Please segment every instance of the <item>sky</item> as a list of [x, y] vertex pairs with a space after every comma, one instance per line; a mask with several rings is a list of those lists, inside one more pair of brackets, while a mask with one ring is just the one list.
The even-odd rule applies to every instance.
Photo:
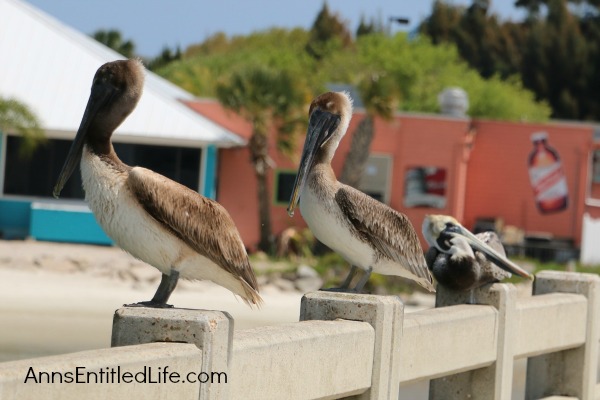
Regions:
[[[295, 27], [310, 28], [323, 4], [323, 0], [299, 0], [293, 1], [277, 0], [108, 0], [24, 0], [64, 23], [86, 34], [90, 34], [100, 29], [118, 29], [126, 40], [132, 40], [136, 46], [136, 53], [144, 57], [156, 57], [165, 46], [172, 48], [179, 46], [183, 50], [192, 44], [201, 42], [214, 33], [223, 32], [230, 36], [241, 35], [274, 27], [291, 28]], [[392, 24], [391, 31], [414, 29], [430, 12], [434, 0], [326, 0], [330, 10], [339, 14], [346, 21], [351, 32], [355, 32], [362, 14], [368, 19], [374, 17], [387, 23], [389, 17], [409, 17], [409, 25]], [[520, 20], [525, 13], [513, 7], [514, 0], [492, 0], [492, 10], [504, 19]], [[449, 4], [471, 5], [471, 0], [446, 0]]]

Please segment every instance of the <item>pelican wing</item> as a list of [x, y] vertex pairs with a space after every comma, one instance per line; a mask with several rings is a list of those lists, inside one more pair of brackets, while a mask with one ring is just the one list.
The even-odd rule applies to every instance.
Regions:
[[[201, 195], [186, 187], [150, 170], [136, 166], [129, 173], [127, 184], [139, 202], [150, 215], [201, 255], [205, 256], [228, 272], [241, 278], [255, 290], [259, 289], [243, 243], [237, 229], [227, 211], [218, 203]], [[168, 196], [175, 191], [178, 196]]]
[[430, 274], [417, 236], [412, 225], [406, 216], [398, 212], [355, 189], [346, 185], [341, 185], [340, 189], [336, 192], [335, 199], [338, 205], [352, 226], [356, 229], [363, 239], [368, 242], [384, 256], [400, 264], [413, 274], [432, 283], [432, 278]]

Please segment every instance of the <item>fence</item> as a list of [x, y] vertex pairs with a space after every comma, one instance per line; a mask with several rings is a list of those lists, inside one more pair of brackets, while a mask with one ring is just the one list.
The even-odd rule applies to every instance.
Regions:
[[[404, 315], [403, 305], [397, 297], [321, 292], [305, 294], [301, 306], [301, 321], [293, 324], [255, 328], [233, 333], [233, 321], [227, 313], [201, 310], [128, 308], [116, 310], [113, 326], [112, 348], [0, 364], [0, 399], [138, 399], [329, 399], [349, 397], [360, 399], [397, 399], [399, 384], [431, 379], [429, 399], [511, 399], [514, 359], [527, 358], [526, 399], [597, 399], [600, 391], [597, 379], [600, 332], [600, 277], [593, 275], [544, 271], [537, 276], [532, 297], [517, 298], [515, 286], [508, 284], [495, 284], [464, 295], [438, 290], [436, 308]], [[111, 370], [124, 380], [123, 371], [152, 371], [159, 384], [149, 384], [145, 374], [141, 382], [76, 384], [60, 383], [59, 378], [66, 382], [67, 372], [96, 379], [104, 370], [107, 381]], [[167, 370], [189, 380], [184, 384], [164, 380]], [[54, 379], [54, 383], [34, 383], [34, 377], [44, 382]], [[186, 371], [195, 371], [191, 380]]]

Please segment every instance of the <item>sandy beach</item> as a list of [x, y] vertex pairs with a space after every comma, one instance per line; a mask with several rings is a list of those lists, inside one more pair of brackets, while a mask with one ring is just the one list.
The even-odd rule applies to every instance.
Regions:
[[[5, 361], [91, 349], [110, 347], [113, 312], [124, 304], [151, 299], [161, 276], [157, 270], [135, 259], [118, 248], [28, 241], [0, 241], [0, 361]], [[256, 326], [298, 321], [301, 293], [297, 291], [283, 291], [272, 285], [266, 285], [260, 289], [266, 304], [259, 310], [252, 310], [230, 292], [209, 282], [181, 281], [169, 302], [179, 307], [228, 311], [235, 320], [235, 329], [242, 329]]]

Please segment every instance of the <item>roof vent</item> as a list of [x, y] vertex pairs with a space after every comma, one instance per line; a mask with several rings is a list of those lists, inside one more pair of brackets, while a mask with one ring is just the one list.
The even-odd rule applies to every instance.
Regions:
[[445, 88], [439, 95], [438, 98], [442, 114], [458, 117], [466, 117], [469, 104], [468, 95], [463, 89], [456, 87]]

